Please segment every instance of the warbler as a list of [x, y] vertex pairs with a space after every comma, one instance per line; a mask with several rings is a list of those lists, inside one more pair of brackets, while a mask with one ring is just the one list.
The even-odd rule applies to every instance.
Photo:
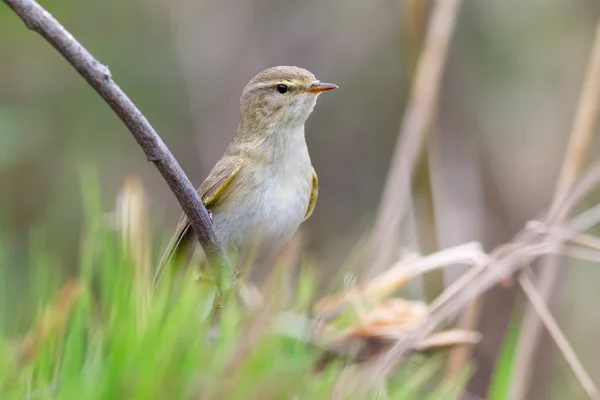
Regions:
[[[240, 101], [241, 115], [235, 137], [223, 155], [197, 190], [212, 219], [215, 233], [229, 253], [235, 252], [239, 259], [252, 258], [253, 265], [268, 263], [297, 230], [302, 222], [311, 216], [318, 198], [318, 177], [312, 165], [305, 138], [305, 123], [312, 111], [321, 92], [338, 88], [335, 84], [319, 82], [311, 72], [295, 66], [277, 66], [262, 71], [251, 80], [244, 89]], [[190, 257], [198, 242], [185, 214], [180, 219], [175, 232], [158, 266], [154, 282], [156, 287], [168, 263], [186, 253]]]

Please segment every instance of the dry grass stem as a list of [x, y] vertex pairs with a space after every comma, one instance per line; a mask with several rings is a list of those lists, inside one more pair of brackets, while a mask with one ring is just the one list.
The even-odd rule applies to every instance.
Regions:
[[552, 338], [570, 366], [579, 382], [588, 395], [590, 399], [600, 399], [600, 395], [590, 376], [585, 369], [555, 320], [552, 316], [543, 299], [536, 289], [528, 274], [525, 270], [518, 278], [519, 283], [531, 304], [545, 325]]
[[[580, 96], [579, 103], [574, 120], [569, 141], [556, 187], [548, 218], [551, 223], [561, 223], [568, 215], [569, 210], [565, 206], [570, 193], [584, 165], [597, 123], [600, 104], [600, 20], [597, 25], [595, 38]], [[511, 399], [520, 400], [526, 398], [536, 359], [535, 355], [541, 332], [541, 326], [538, 314], [535, 309], [531, 308], [526, 311], [520, 336], [511, 390]], [[543, 302], [547, 303], [553, 291], [559, 272], [559, 260], [555, 257], [549, 257], [541, 264], [538, 285], [538, 290]]]
[[535, 221], [531, 221], [529, 224], [531, 229], [541, 233], [545, 233], [563, 242], [570, 242], [582, 246], [600, 250], [600, 238], [592, 235], [577, 232], [567, 227], [555, 227], [551, 229], [541, 222]]
[[600, 21], [596, 28], [596, 35], [583, 87], [580, 95], [579, 104], [574, 120], [569, 141], [554, 196], [550, 214], [555, 214], [557, 209], [566, 198], [584, 166], [596, 127], [600, 110]]
[[572, 219], [569, 224], [569, 228], [573, 230], [573, 231], [584, 232], [590, 229], [599, 223], [600, 223], [600, 204], [586, 210]]
[[573, 246], [569, 246], [565, 248], [556, 252], [556, 254], [560, 255], [564, 255], [568, 257], [573, 259], [577, 259], [583, 261], [588, 261], [597, 263], [600, 262], [600, 252], [585, 248]]
[[564, 245], [563, 240], [568, 238], [552, 235], [546, 230], [540, 231], [538, 223], [531, 223], [510, 242], [495, 249], [488, 255], [484, 255], [478, 259], [487, 261], [482, 264], [473, 263], [472, 268], [465, 274], [451, 285], [429, 306], [428, 317], [420, 329], [416, 331], [414, 335], [396, 343], [386, 354], [379, 358], [373, 371], [372, 380], [386, 375], [396, 366], [407, 352], [413, 347], [415, 342], [420, 342], [445, 320], [453, 316], [469, 304], [479, 295], [500, 281], [503, 277], [511, 274], [540, 257], [550, 254], [558, 254], [570, 257], [581, 256], [581, 250], [594, 250]]
[[428, 272], [434, 270], [461, 263], [468, 263], [481, 264], [488, 260], [479, 243], [472, 242], [442, 250], [424, 257], [413, 255], [402, 259], [374, 278], [367, 285], [356, 285], [345, 291], [320, 299], [313, 308], [314, 312], [320, 316], [331, 316], [339, 312], [346, 306], [359, 303], [366, 304], [375, 304], [391, 295], [406, 284], [409, 280]]
[[127, 177], [117, 198], [116, 212], [118, 227], [124, 251], [133, 262], [134, 274], [134, 289], [136, 293], [135, 299], [139, 302], [141, 318], [145, 320], [150, 304], [150, 299], [152, 290], [150, 245], [147, 199], [140, 177], [134, 176]]
[[[473, 349], [472, 345], [455, 346], [449, 353], [446, 368], [446, 379], [452, 379], [461, 375], [471, 362], [473, 355]], [[457, 322], [458, 329], [471, 330], [477, 329], [478, 325], [479, 316], [483, 305], [481, 296], [477, 296], [468, 308], [460, 315]]]
[[433, 7], [421, 55], [418, 62], [413, 86], [400, 129], [398, 140], [382, 197], [380, 209], [370, 241], [372, 248], [372, 265], [367, 275], [373, 276], [385, 269], [393, 257], [397, 244], [394, 240], [396, 232], [407, 211], [411, 200], [409, 196], [412, 176], [426, 139], [427, 129], [436, 112], [439, 91], [446, 59], [461, 0], [438, 0]]
[[453, 329], [455, 330], [450, 330], [433, 334], [420, 342], [415, 348], [420, 351], [460, 345], [473, 345], [478, 343], [481, 339], [481, 334], [477, 332], [459, 329]]

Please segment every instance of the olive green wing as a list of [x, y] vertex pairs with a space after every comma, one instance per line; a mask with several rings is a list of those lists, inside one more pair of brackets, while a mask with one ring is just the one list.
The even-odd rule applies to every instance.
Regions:
[[[229, 190], [240, 170], [240, 166], [229, 157], [225, 157], [218, 162], [209, 175], [197, 190], [205, 206], [209, 210], [217, 204], [229, 194]], [[175, 232], [166, 249], [160, 261], [154, 277], [154, 288], [156, 288], [168, 264], [173, 258], [177, 258], [185, 253], [192, 252], [194, 247], [195, 235], [184, 212], [181, 217], [177, 225]]]
[[305, 215], [304, 220], [308, 219], [311, 215], [315, 208], [318, 196], [318, 177], [313, 167], [312, 169], [312, 184], [311, 193], [307, 210]]
[[229, 195], [229, 190], [235, 178], [238, 174], [240, 170], [240, 167], [234, 158], [227, 157], [220, 160], [205, 180], [198, 189], [198, 192], [205, 206], [209, 209], [217, 204]]

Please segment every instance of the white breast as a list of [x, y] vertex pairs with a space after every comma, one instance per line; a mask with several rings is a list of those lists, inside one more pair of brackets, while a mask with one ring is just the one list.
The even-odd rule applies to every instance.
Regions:
[[293, 236], [306, 215], [312, 188], [312, 170], [307, 148], [302, 131], [301, 140], [291, 144], [282, 161], [277, 163], [278, 167], [267, 168], [268, 172], [254, 175], [252, 179], [254, 184], [256, 196], [240, 205], [234, 210], [221, 210], [213, 214], [215, 231], [225, 245], [233, 246], [246, 253], [252, 252], [258, 261], [275, 255], [284, 244]]
[[262, 215], [267, 217], [265, 218], [260, 217], [254, 222], [264, 226], [264, 234], [265, 239], [272, 243], [274, 247], [279, 247], [291, 238], [303, 220], [306, 213], [309, 201], [310, 189], [307, 171], [296, 171], [285, 176], [275, 177], [270, 184], [265, 186], [263, 200], [261, 205], [263, 209]]

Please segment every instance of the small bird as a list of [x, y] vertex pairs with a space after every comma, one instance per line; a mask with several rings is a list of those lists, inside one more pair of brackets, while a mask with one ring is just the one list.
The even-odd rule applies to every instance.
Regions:
[[[318, 197], [318, 177], [312, 165], [305, 139], [305, 122], [313, 110], [318, 96], [321, 92], [338, 88], [335, 84], [319, 82], [311, 72], [295, 66], [277, 66], [262, 71], [249, 82], [243, 91], [240, 102], [241, 112], [236, 135], [224, 154], [197, 190], [204, 204], [211, 214], [215, 233], [229, 253], [236, 252], [238, 259], [252, 258], [253, 264], [258, 265], [269, 262], [298, 229], [300, 224], [312, 214]], [[154, 281], [156, 287], [168, 263], [184, 254], [191, 258], [197, 242], [185, 213], [180, 219], [175, 232], [159, 264]]]

